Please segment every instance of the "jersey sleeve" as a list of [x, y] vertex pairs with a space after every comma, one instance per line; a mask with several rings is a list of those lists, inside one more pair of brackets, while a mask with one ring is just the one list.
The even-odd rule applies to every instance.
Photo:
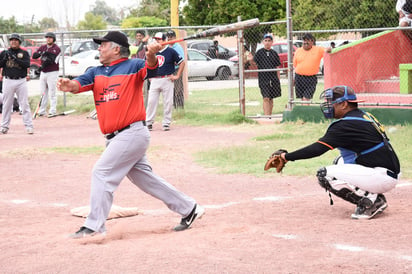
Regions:
[[79, 86], [79, 91], [76, 93], [79, 93], [87, 91], [92, 90], [94, 86], [94, 77], [97, 66], [86, 71], [84, 74], [77, 77], [74, 80], [78, 82]]
[[146, 70], [146, 75], [145, 79], [150, 78], [152, 78], [156, 76], [157, 75], [158, 67], [158, 61], [154, 67], [150, 67], [147, 63], [148, 62], [145, 62]]

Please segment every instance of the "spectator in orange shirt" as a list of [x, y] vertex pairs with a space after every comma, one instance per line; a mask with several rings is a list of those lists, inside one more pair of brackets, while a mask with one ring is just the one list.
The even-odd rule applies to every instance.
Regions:
[[[302, 99], [304, 101], [308, 101], [313, 98], [318, 80], [317, 79], [317, 74], [319, 70], [320, 62], [324, 55], [325, 49], [322, 47], [315, 45], [316, 39], [310, 34], [305, 34], [303, 38], [303, 46], [297, 49], [294, 56], [293, 60], [293, 64], [295, 71], [295, 88], [296, 98]], [[332, 50], [329, 48], [325, 51], [329, 52]]]

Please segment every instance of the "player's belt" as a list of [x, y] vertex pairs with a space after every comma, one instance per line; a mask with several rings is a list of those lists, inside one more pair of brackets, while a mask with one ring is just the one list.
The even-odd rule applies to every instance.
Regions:
[[[104, 135], [107, 140], [109, 140], [116, 136], [117, 135], [121, 132], [125, 130], [130, 128], [130, 125], [127, 126], [121, 129], [117, 130], [112, 133], [111, 133]], [[134, 123], [142, 123], [144, 127], [145, 125], [146, 127], [146, 121], [139, 121]]]
[[6, 79], [18, 80], [21, 79], [26, 78], [26, 76], [22, 77], [13, 77], [5, 76]]
[[167, 78], [171, 76], [173, 76], [173, 74], [169, 74], [171, 75], [165, 75], [152, 77], [155, 78]]
[[398, 174], [395, 173], [389, 170], [387, 170], [387, 175], [395, 179], [398, 179]]

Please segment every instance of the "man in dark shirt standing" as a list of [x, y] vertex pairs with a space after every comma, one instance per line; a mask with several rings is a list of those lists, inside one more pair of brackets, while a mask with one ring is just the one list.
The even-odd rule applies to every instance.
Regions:
[[[258, 80], [259, 86], [263, 99], [263, 105], [264, 115], [272, 116], [273, 106], [273, 99], [281, 96], [280, 75], [280, 71], [264, 71], [262, 72], [258, 72]], [[281, 65], [279, 57], [277, 53], [271, 47], [273, 43], [273, 37], [269, 34], [265, 34], [263, 38], [263, 43], [264, 47], [258, 50], [254, 56], [254, 60], [257, 65], [259, 70], [263, 70], [276, 69]]]
[[320, 98], [325, 100], [321, 105], [321, 109], [325, 117], [329, 119], [339, 119], [330, 124], [325, 134], [316, 142], [303, 148], [290, 153], [282, 153], [281, 157], [287, 161], [313, 158], [321, 155], [330, 150], [339, 149], [341, 155], [339, 160], [335, 160], [333, 165], [320, 168], [317, 173], [319, 184], [329, 192], [349, 202], [357, 205], [355, 212], [350, 216], [354, 219], [369, 219], [380, 213], [387, 207], [386, 198], [382, 193], [387, 192], [394, 188], [398, 181], [400, 173], [400, 164], [397, 156], [387, 137], [383, 127], [375, 117], [368, 113], [358, 109], [358, 101], [353, 89], [347, 86], [336, 86], [324, 91]]
[[60, 47], [55, 44], [56, 39], [56, 35], [52, 32], [45, 33], [46, 44], [41, 46], [33, 55], [33, 59], [41, 58], [40, 77], [40, 90], [43, 95], [42, 100], [39, 111], [39, 116], [44, 116], [46, 113], [46, 109], [48, 101], [48, 97], [50, 96], [50, 104], [49, 115], [54, 116], [56, 113], [57, 99], [56, 92], [56, 88], [57, 80], [58, 76], [59, 66], [58, 58], [61, 52]]
[[3, 103], [2, 112], [1, 133], [6, 134], [8, 133], [11, 117], [14, 99], [14, 95], [16, 94], [21, 108], [24, 125], [28, 134], [34, 134], [30, 106], [28, 100], [28, 92], [27, 81], [30, 79], [27, 73], [30, 66], [30, 57], [27, 51], [20, 48], [22, 41], [21, 35], [14, 33], [9, 37], [10, 48], [0, 53], [0, 68], [2, 68], [2, 74], [0, 77], [0, 81], [3, 81]]
[[214, 40], [212, 45], [208, 48], [208, 54], [210, 58], [217, 59], [219, 58], [219, 52], [218, 41], [216, 40]]

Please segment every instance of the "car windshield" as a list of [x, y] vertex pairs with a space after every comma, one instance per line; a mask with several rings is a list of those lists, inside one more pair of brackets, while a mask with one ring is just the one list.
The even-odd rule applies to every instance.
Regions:
[[210, 45], [209, 43], [194, 43], [192, 47], [199, 50], [207, 51]]
[[189, 50], [187, 54], [188, 54], [188, 60], [195, 61], [207, 61], [208, 58], [206, 56], [199, 52], [193, 50]]
[[81, 52], [77, 54], [73, 55], [73, 58], [86, 58], [90, 56], [91, 55], [95, 54], [95, 51], [83, 51], [85, 52]]

